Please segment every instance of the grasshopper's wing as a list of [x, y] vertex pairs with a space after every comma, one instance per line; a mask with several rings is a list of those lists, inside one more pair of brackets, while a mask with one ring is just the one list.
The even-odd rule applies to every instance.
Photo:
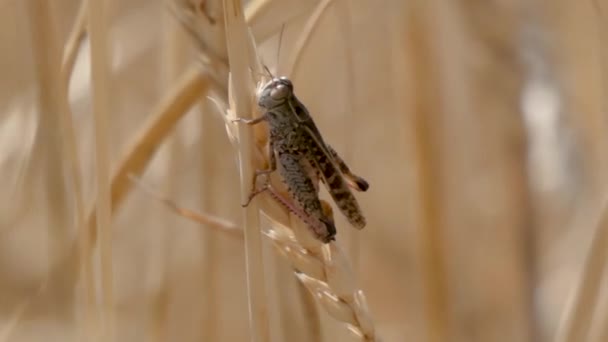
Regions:
[[358, 203], [356, 199], [350, 190], [338, 164], [324, 142], [315, 124], [303, 105], [298, 101], [292, 109], [297, 118], [300, 126], [306, 134], [309, 140], [307, 145], [309, 149], [310, 163], [314, 165], [318, 170], [327, 189], [333, 199], [341, 211], [352, 225], [358, 229], [364, 228], [366, 224], [366, 220], [362, 213]]
[[333, 148], [329, 144], [325, 144], [328, 151], [332, 156], [346, 180], [349, 186], [357, 191], [361, 191], [366, 192], [369, 188], [369, 183], [363, 178], [351, 172], [351, 171], [346, 164]]

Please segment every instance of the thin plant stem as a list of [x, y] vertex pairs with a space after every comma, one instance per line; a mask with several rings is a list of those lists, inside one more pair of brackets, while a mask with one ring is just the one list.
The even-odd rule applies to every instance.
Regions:
[[106, 12], [106, 2], [102, 0], [91, 0], [88, 7], [88, 17], [91, 51], [92, 102], [95, 131], [95, 161], [97, 198], [96, 203], [96, 223], [100, 238], [98, 243], [100, 254], [102, 304], [103, 330], [102, 336], [105, 341], [113, 341], [115, 327], [113, 282], [111, 208], [110, 173], [108, 117], [109, 117], [109, 79], [110, 69], [108, 63], [110, 52], [108, 44], [108, 32]]
[[225, 233], [234, 238], [242, 239], [242, 230], [233, 223], [222, 218], [213, 216], [208, 214], [199, 213], [192, 210], [181, 207], [173, 201], [162, 195], [154, 191], [146, 184], [142, 181], [135, 178], [134, 176], [130, 178], [139, 185], [142, 189], [155, 198], [160, 201], [172, 211], [176, 214], [183, 217], [198, 223], [206, 225], [213, 230]]
[[62, 78], [66, 87], [66, 93], [69, 88], [70, 79], [72, 75], [74, 66], [78, 55], [78, 52], [87, 33], [87, 24], [88, 6], [89, 0], [82, 0], [74, 23], [68, 37], [64, 50], [61, 70]]
[[[74, 190], [75, 218], [78, 232], [82, 232], [78, 241], [80, 253], [80, 274], [82, 282], [85, 312], [82, 318], [86, 324], [80, 326], [80, 335], [89, 340], [93, 340], [94, 332], [98, 330], [100, 325], [97, 310], [97, 305], [92, 260], [86, 256], [92, 254], [91, 247], [86, 231], [85, 220], [85, 210], [83, 194], [81, 164], [79, 156], [75, 128], [71, 109], [68, 105], [63, 115], [66, 142], [69, 151], [68, 156]], [[70, 81], [78, 52], [86, 34], [86, 29], [88, 9], [88, 0], [82, 0], [76, 19], [71, 30], [64, 48], [61, 75], [65, 91], [66, 103], [70, 103], [68, 97]]]

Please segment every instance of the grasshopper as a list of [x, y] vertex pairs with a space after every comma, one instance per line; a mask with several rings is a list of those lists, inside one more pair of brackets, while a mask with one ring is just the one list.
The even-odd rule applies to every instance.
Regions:
[[[362, 229], [366, 225], [366, 221], [354, 196], [348, 186], [360, 191], [366, 191], [369, 187], [367, 181], [351, 172], [348, 167], [335, 150], [325, 143], [306, 107], [295, 96], [292, 82], [287, 77], [273, 77], [261, 89], [258, 95], [258, 104], [264, 111], [263, 115], [254, 119], [238, 119], [234, 121], [252, 125], [267, 121], [269, 128], [269, 169], [255, 171], [253, 183], [257, 185], [257, 177], [270, 174], [277, 169], [277, 160], [280, 167], [279, 171], [290, 195], [303, 214], [322, 224], [310, 226], [318, 239], [326, 243], [335, 239], [336, 230], [332, 219], [324, 213], [318, 196], [318, 190], [315, 179], [321, 179], [336, 204], [354, 228]], [[268, 189], [267, 186], [259, 190], [253, 190], [245, 207], [258, 194]]]

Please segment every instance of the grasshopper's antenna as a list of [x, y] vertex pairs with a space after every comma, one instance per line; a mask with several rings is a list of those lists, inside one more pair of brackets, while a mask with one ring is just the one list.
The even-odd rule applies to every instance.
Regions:
[[271, 79], [274, 79], [275, 77], [270, 71], [266, 64], [263, 64], [263, 67], [266, 72]]
[[[280, 58], [280, 51], [282, 43], [282, 39], [285, 27], [285, 23], [281, 26], [281, 30], [279, 35], [279, 39], [277, 53], [276, 61], [277, 69], [278, 71], [278, 67]], [[272, 79], [277, 78], [271, 72], [266, 64], [262, 63], [262, 65], [268, 76]]]
[[[259, 78], [266, 76], [268, 76], [267, 73], [268, 72], [263, 71], [265, 72], [256, 72], [252, 70], [254, 69], [250, 68], [250, 72], [253, 73], [251, 74]], [[261, 65], [264, 66], [264, 64]]]
[[277, 52], [276, 60], [277, 70], [279, 70], [280, 60], [280, 55], [282, 43], [282, 40], [285, 28], [286, 27], [285, 23], [283, 23], [279, 34], [279, 38]]

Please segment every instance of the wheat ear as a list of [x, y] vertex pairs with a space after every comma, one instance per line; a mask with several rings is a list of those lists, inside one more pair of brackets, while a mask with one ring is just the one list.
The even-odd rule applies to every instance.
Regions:
[[[289, 228], [276, 221], [272, 221], [273, 225], [266, 233], [276, 248], [292, 265], [298, 278], [307, 288], [327, 313], [337, 320], [346, 324], [353, 335], [360, 341], [378, 341], [364, 292], [357, 287], [353, 271], [349, 260], [343, 249], [335, 242], [324, 244], [314, 238], [305, 224], [295, 214], [291, 212], [291, 223]], [[324, 206], [329, 210], [329, 205], [323, 201]]]

